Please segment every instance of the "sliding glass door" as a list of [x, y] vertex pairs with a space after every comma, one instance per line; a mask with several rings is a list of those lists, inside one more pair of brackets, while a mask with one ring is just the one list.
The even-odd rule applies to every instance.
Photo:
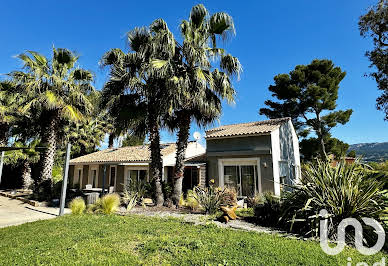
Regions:
[[241, 196], [254, 196], [255, 192], [255, 181], [254, 183], [255, 170], [253, 165], [242, 165], [244, 166], [240, 166], [241, 178]]
[[127, 185], [134, 184], [142, 183], [146, 183], [147, 181], [147, 170], [130, 169], [127, 173]]
[[256, 181], [255, 183], [256, 175], [256, 165], [225, 165], [224, 168], [224, 186], [228, 188], [232, 188], [236, 189], [237, 195], [240, 196], [254, 196], [255, 192], [255, 187]]

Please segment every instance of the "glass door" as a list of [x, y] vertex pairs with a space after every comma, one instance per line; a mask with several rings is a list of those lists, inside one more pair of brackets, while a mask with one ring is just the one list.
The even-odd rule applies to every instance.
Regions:
[[234, 188], [236, 191], [238, 196], [255, 196], [255, 189], [256, 181], [255, 183], [256, 173], [256, 169], [255, 165], [228, 165], [224, 167], [224, 186], [227, 188]]
[[239, 170], [239, 166], [224, 166], [224, 186], [228, 188], [232, 188], [236, 189], [237, 195], [240, 195], [241, 189], [240, 185]]
[[241, 186], [242, 196], [254, 196], [255, 190], [254, 173], [255, 175], [254, 166], [252, 165], [242, 165], [241, 167], [240, 165], [241, 173]]

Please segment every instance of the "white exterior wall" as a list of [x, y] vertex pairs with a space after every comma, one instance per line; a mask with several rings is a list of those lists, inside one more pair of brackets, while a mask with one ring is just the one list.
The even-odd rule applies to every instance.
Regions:
[[[202, 154], [206, 153], [206, 149], [200, 144], [196, 142], [189, 142], [186, 151], [185, 158], [189, 158], [201, 155]], [[164, 156], [163, 157], [163, 167], [168, 166], [175, 166], [176, 162], [176, 154], [175, 152], [168, 155]]]
[[287, 177], [283, 180], [286, 184], [293, 185], [300, 180], [300, 165], [299, 144], [297, 136], [295, 130], [291, 121], [289, 121], [281, 125], [279, 129], [280, 154], [280, 160], [279, 164], [280, 172], [280, 177]]
[[294, 160], [296, 167], [297, 165], [297, 170], [295, 182], [298, 183], [299, 183], [301, 176], [301, 168], [300, 157], [299, 142], [298, 138], [291, 121], [289, 121], [290, 126], [292, 129], [292, 139], [294, 151]]
[[280, 196], [280, 176], [279, 171], [280, 151], [280, 138], [279, 129], [277, 129], [271, 132], [271, 145], [273, 168], [274, 189], [274, 194], [278, 196]]

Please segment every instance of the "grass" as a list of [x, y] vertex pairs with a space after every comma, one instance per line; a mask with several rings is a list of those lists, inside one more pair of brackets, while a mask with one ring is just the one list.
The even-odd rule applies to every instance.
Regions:
[[184, 223], [182, 220], [174, 219], [148, 218], [139, 216], [87, 215], [68, 215], [55, 219], [35, 222], [17, 226], [0, 229], [0, 260], [2, 265], [70, 264], [89, 265], [93, 264], [126, 265], [142, 264], [153, 265], [165, 264], [180, 265], [226, 265], [255, 265], [259, 264], [268, 265], [346, 265], [348, 256], [352, 258], [352, 266], [360, 261], [364, 261], [371, 265], [382, 258], [385, 254], [380, 253], [374, 256], [365, 257], [359, 254], [355, 249], [347, 248], [340, 254], [336, 256], [329, 256], [324, 253], [317, 242], [288, 239], [277, 236], [217, 228], [215, 225], [199, 226]]

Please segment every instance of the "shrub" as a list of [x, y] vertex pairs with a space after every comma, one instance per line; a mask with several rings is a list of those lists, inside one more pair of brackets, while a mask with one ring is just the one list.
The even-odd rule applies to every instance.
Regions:
[[85, 210], [86, 207], [84, 199], [80, 197], [76, 197], [78, 198], [74, 198], [69, 204], [69, 208], [71, 209], [72, 214], [82, 214]]
[[263, 194], [256, 197], [257, 202], [255, 204], [254, 208], [254, 212], [255, 222], [261, 225], [266, 226], [277, 226], [281, 215], [281, 203], [279, 198], [268, 192]]
[[145, 182], [141, 181], [131, 181], [125, 186], [124, 190], [125, 190], [131, 193], [137, 193], [139, 198], [143, 198], [147, 196], [148, 192], [147, 193], [147, 188]]
[[235, 189], [233, 188], [225, 188], [224, 191], [222, 199], [222, 205], [232, 206], [237, 205], [237, 193]]
[[[378, 181], [378, 176], [365, 169], [365, 167], [357, 161], [352, 164], [347, 164], [343, 161], [334, 167], [328, 162], [317, 161], [315, 164], [311, 163], [306, 166], [303, 172], [301, 184], [294, 188], [294, 191], [284, 197], [283, 206], [283, 213], [282, 220], [287, 223], [290, 230], [305, 234], [311, 236], [318, 236], [319, 230], [319, 220], [322, 219], [319, 215], [320, 210], [326, 209], [330, 215], [328, 221], [329, 237], [335, 240], [338, 224], [345, 218], [352, 217], [360, 220], [361, 217], [369, 217], [381, 222], [381, 217], [388, 206], [388, 202], [383, 190], [383, 182]], [[375, 234], [370, 234], [371, 227], [365, 227], [364, 236], [367, 238]], [[348, 233], [348, 240], [353, 239]]]
[[218, 210], [222, 202], [224, 191], [224, 190], [219, 189], [212, 186], [211, 186], [207, 188], [195, 187], [194, 189], [195, 193], [195, 197], [198, 202], [207, 214], [215, 214]]
[[115, 212], [118, 208], [120, 204], [120, 198], [118, 194], [114, 193], [110, 194], [108, 194], [101, 198], [101, 204], [102, 212], [105, 214], [111, 214]]
[[190, 208], [192, 210], [198, 209], [199, 205], [199, 203], [197, 199], [196, 198], [195, 192], [192, 190], [188, 190], [187, 193], [186, 202], [186, 206]]
[[183, 193], [182, 193], [180, 197], [178, 205], [181, 206], [186, 206], [186, 201], [185, 201]]
[[[254, 212], [253, 208], [238, 208], [235, 212], [237, 216], [245, 218], [251, 218], [254, 217]], [[248, 219], [250, 220], [252, 219]]]
[[247, 202], [247, 207], [249, 208], [253, 208], [258, 204], [262, 204], [264, 203], [264, 199], [263, 194], [258, 194], [253, 197], [247, 197], [245, 200], [246, 204]]

